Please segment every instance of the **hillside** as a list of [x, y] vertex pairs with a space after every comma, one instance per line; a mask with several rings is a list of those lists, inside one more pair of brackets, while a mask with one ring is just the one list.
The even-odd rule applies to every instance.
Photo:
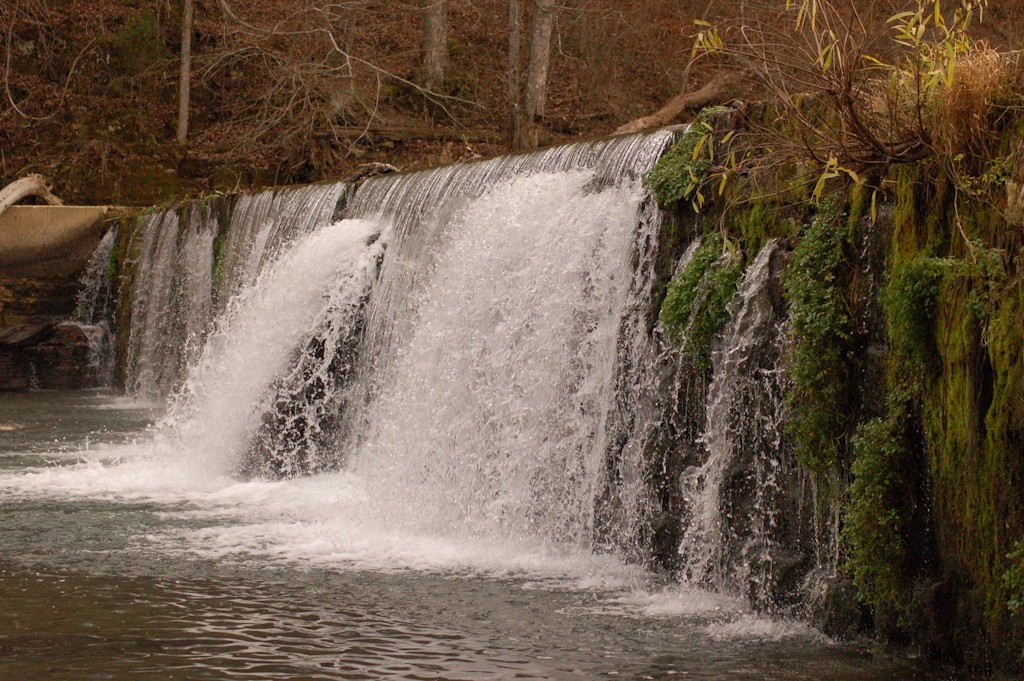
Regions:
[[[406, 168], [426, 167], [477, 155], [491, 155], [509, 149], [509, 13], [505, 0], [450, 0], [447, 42], [449, 66], [444, 82], [428, 91], [420, 88], [422, 11], [418, 4], [398, 1], [196, 0], [193, 31], [190, 126], [186, 146], [175, 145], [181, 36], [181, 4], [146, 0], [23, 0], [0, 7], [0, 28], [5, 32], [3, 70], [5, 106], [0, 111], [0, 183], [37, 171], [52, 179], [57, 193], [72, 201], [144, 205], [208, 192], [343, 177], [367, 161], [384, 161]], [[574, 0], [559, 7], [554, 21], [546, 105], [539, 132], [540, 145], [610, 133], [622, 124], [655, 111], [682, 89], [694, 90], [718, 77], [724, 65], [702, 60], [688, 70], [697, 17], [715, 21], [747, 14], [771, 20], [780, 3], [653, 0]], [[1001, 3], [990, 8], [977, 33], [1003, 48], [1019, 43], [1022, 3]], [[533, 3], [523, 3], [520, 68], [526, 69]], [[719, 94], [724, 99], [758, 94], [742, 85]], [[875, 13], [882, 19], [893, 9], [887, 3]]]

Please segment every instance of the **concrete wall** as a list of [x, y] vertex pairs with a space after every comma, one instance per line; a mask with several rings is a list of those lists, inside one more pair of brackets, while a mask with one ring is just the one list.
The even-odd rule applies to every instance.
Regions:
[[80, 272], [103, 234], [107, 217], [111, 209], [107, 207], [77, 206], [13, 206], [0, 215], [0, 277], [63, 278]]

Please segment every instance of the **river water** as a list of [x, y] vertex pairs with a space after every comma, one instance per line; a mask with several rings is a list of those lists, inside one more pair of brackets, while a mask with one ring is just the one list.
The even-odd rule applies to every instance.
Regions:
[[160, 415], [156, 407], [101, 393], [32, 393], [0, 396], [0, 528], [4, 549], [0, 572], [0, 678], [5, 679], [713, 679], [937, 679], [951, 676], [906, 661], [872, 655], [866, 647], [834, 644], [802, 623], [756, 616], [735, 598], [681, 589], [614, 558], [554, 544], [496, 544], [487, 537], [433, 535], [374, 516], [358, 476], [342, 472], [276, 482], [242, 482], [230, 477], [185, 479], [152, 459], [153, 435], [146, 427]]

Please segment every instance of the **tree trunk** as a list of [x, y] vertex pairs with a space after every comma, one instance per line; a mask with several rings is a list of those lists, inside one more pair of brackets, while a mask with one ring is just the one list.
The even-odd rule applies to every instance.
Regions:
[[518, 147], [522, 122], [521, 93], [521, 76], [520, 71], [521, 49], [522, 11], [521, 0], [509, 0], [508, 97], [509, 112], [510, 146], [514, 149]]
[[50, 187], [43, 176], [36, 174], [30, 174], [11, 183], [0, 190], [0, 216], [9, 207], [14, 205], [23, 199], [32, 196], [39, 197], [49, 205], [63, 205], [62, 201], [50, 192]]
[[193, 18], [193, 0], [183, 0], [180, 77], [179, 82], [179, 104], [176, 143], [182, 145], [186, 144], [189, 122], [191, 59], [191, 49]]
[[423, 86], [429, 90], [436, 90], [443, 86], [447, 74], [448, 62], [447, 37], [448, 31], [448, 0], [422, 0], [423, 6]]
[[545, 112], [547, 84], [550, 61], [551, 43], [556, 13], [554, 0], [535, 0], [533, 22], [523, 115], [523, 122], [517, 147], [521, 149], [535, 149], [538, 145], [538, 126]]

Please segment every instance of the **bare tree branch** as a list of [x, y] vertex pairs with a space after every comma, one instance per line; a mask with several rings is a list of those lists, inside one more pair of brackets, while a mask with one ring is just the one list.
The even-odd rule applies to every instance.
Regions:
[[51, 186], [42, 175], [30, 174], [9, 184], [0, 191], [0, 216], [9, 208], [27, 197], [39, 197], [49, 205], [58, 206], [63, 205], [62, 201], [56, 196], [51, 193]]

